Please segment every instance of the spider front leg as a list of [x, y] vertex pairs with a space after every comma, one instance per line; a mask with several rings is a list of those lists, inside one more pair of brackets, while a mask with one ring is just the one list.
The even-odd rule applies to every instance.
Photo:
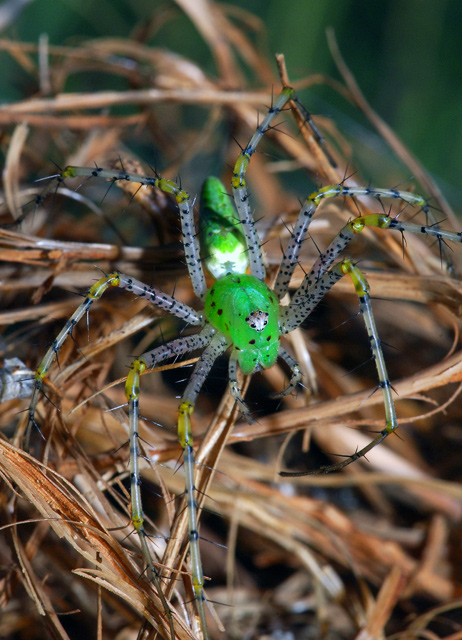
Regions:
[[264, 134], [269, 130], [274, 119], [295, 95], [294, 89], [286, 87], [278, 96], [264, 119], [258, 127], [247, 145], [242, 151], [235, 164], [231, 181], [234, 199], [246, 241], [249, 257], [251, 273], [262, 281], [266, 278], [260, 241], [255, 226], [255, 222], [250, 210], [249, 199], [246, 183], [246, 172], [251, 158]]
[[87, 179], [98, 178], [105, 178], [113, 183], [122, 182], [128, 182], [159, 189], [165, 193], [173, 196], [177, 203], [180, 214], [181, 229], [186, 263], [194, 291], [198, 298], [203, 299], [207, 293], [207, 288], [200, 255], [199, 239], [195, 229], [194, 218], [190, 195], [175, 182], [160, 176], [149, 176], [114, 170], [108, 170], [98, 167], [94, 168], [86, 167], [68, 166], [61, 173], [54, 177], [60, 185], [65, 179], [82, 176]]

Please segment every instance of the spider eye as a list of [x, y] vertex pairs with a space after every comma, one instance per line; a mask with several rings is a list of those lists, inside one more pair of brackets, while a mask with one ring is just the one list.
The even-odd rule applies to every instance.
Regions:
[[263, 331], [263, 329], [267, 326], [269, 314], [260, 310], [255, 310], [248, 315], [245, 320], [251, 328], [259, 332]]

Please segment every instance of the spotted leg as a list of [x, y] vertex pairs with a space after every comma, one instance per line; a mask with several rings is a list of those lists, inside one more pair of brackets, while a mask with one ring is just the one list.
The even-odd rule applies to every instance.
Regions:
[[208, 639], [208, 635], [205, 608], [204, 579], [200, 554], [198, 524], [198, 508], [194, 478], [195, 463], [194, 459], [193, 438], [190, 415], [192, 415], [198, 395], [215, 361], [229, 347], [229, 341], [222, 335], [215, 335], [201, 356], [192, 374], [181, 400], [179, 408], [178, 427], [178, 433], [179, 441], [183, 451], [183, 459], [185, 475], [185, 491], [188, 520], [188, 531], [192, 577], [192, 585], [197, 604], [201, 628], [204, 639]]
[[[379, 381], [379, 387], [382, 391], [385, 409], [385, 426], [371, 442], [362, 449], [336, 464], [324, 466], [313, 473], [327, 473], [339, 470], [350, 464], [359, 458], [363, 457], [372, 449], [384, 440], [387, 436], [398, 428], [398, 424], [391, 385], [388, 375], [381, 345], [372, 311], [370, 299], [370, 289], [364, 274], [350, 260], [346, 259], [333, 267], [331, 271], [324, 275], [324, 278], [335, 273], [339, 278], [346, 274], [351, 278], [360, 304], [360, 312], [363, 317], [371, 346], [372, 356], [376, 365]], [[306, 475], [313, 472], [280, 472], [283, 477], [294, 477]]]
[[280, 347], [278, 352], [278, 356], [285, 362], [290, 369], [291, 375], [288, 385], [281, 391], [273, 395], [272, 397], [276, 398], [285, 396], [295, 391], [299, 382], [301, 381], [302, 375], [300, 370], [300, 366], [294, 358], [282, 347]]
[[274, 119], [295, 95], [292, 88], [286, 87], [275, 100], [268, 113], [256, 130], [248, 144], [242, 151], [237, 160], [233, 171], [232, 184], [233, 196], [247, 244], [249, 255], [251, 273], [261, 280], [265, 280], [265, 272], [260, 241], [255, 227], [255, 223], [250, 209], [248, 193], [246, 183], [246, 173], [251, 158], [264, 134], [269, 130]]
[[53, 362], [66, 339], [73, 334], [74, 328], [83, 316], [88, 314], [93, 303], [101, 297], [111, 287], [126, 289], [160, 308], [165, 310], [188, 323], [199, 327], [203, 324], [202, 316], [189, 306], [179, 302], [174, 298], [153, 287], [146, 285], [135, 279], [118, 272], [114, 272], [102, 278], [90, 288], [84, 300], [64, 326], [47, 351], [35, 373], [34, 389], [28, 411], [28, 420], [25, 438], [25, 449], [29, 450], [32, 427], [37, 425], [35, 417], [37, 405], [44, 381]]
[[[275, 283], [274, 290], [280, 300], [287, 293], [294, 270], [297, 264], [302, 246], [312, 219], [318, 207], [323, 200], [338, 197], [366, 197], [373, 198], [381, 202], [382, 198], [400, 200], [425, 212], [427, 218], [431, 218], [431, 211], [428, 203], [422, 196], [410, 192], [372, 187], [349, 187], [341, 184], [325, 186], [314, 192], [306, 199], [301, 208], [283, 257]], [[308, 275], [304, 286], [297, 295], [301, 301], [305, 296], [306, 292], [313, 281], [322, 275], [333, 262], [340, 252], [339, 246], [345, 246], [341, 232], [320, 257]], [[437, 228], [432, 225], [431, 227], [437, 232]]]

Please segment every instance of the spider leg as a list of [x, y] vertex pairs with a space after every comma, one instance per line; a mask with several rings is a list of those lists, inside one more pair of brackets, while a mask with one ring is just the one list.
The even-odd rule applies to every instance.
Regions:
[[257, 128], [246, 147], [241, 152], [235, 164], [231, 183], [235, 203], [242, 226], [248, 249], [251, 273], [262, 281], [265, 279], [265, 272], [260, 241], [255, 226], [255, 222], [250, 210], [248, 193], [246, 183], [246, 173], [251, 158], [264, 134], [269, 130], [272, 122], [285, 106], [295, 95], [292, 88], [286, 86], [275, 100], [266, 116]]
[[[382, 391], [385, 410], [385, 426], [368, 445], [339, 463], [322, 467], [313, 473], [327, 473], [339, 470], [365, 455], [378, 444], [384, 440], [387, 436], [398, 428], [398, 424], [391, 386], [387, 371], [384, 357], [371, 306], [369, 285], [364, 275], [358, 267], [353, 264], [351, 260], [347, 259], [334, 266], [330, 273], [336, 272], [340, 277], [348, 274], [353, 283], [360, 305], [360, 312], [363, 317], [371, 346], [372, 356], [376, 365], [379, 381], [379, 387]], [[282, 472], [283, 477], [292, 477], [310, 474], [312, 472]]]
[[297, 264], [303, 242], [308, 229], [314, 214], [318, 206], [312, 201], [311, 196], [302, 204], [298, 217], [287, 246], [284, 252], [274, 286], [274, 291], [280, 301], [288, 291], [291, 279], [295, 268]]
[[32, 427], [36, 425], [35, 414], [44, 379], [48, 373], [50, 367], [67, 337], [72, 335], [74, 328], [83, 316], [87, 315], [93, 303], [101, 297], [111, 287], [116, 287], [128, 290], [158, 307], [195, 326], [199, 326], [203, 324], [202, 316], [191, 307], [180, 302], [168, 295], [153, 287], [146, 285], [135, 279], [118, 272], [113, 272], [97, 281], [89, 290], [84, 300], [64, 326], [47, 351], [35, 373], [34, 389], [28, 411], [28, 422], [26, 428], [24, 447], [28, 452]]
[[175, 182], [160, 176], [148, 176], [116, 170], [108, 170], [98, 167], [86, 167], [68, 166], [57, 176], [53, 176], [58, 180], [58, 185], [68, 178], [83, 176], [88, 179], [96, 177], [105, 178], [114, 183], [119, 181], [135, 183], [158, 189], [166, 193], [174, 196], [179, 207], [182, 235], [186, 263], [195, 294], [201, 299], [205, 297], [207, 286], [200, 256], [199, 238], [195, 228], [193, 211], [190, 195]]
[[[447, 240], [462, 243], [462, 233], [442, 230], [436, 225], [423, 225], [407, 222], [403, 222], [384, 213], [373, 213], [358, 217], [346, 224], [320, 256], [295, 293], [289, 306], [281, 308], [280, 321], [281, 334], [288, 333], [298, 327], [320, 301], [328, 290], [346, 273], [351, 277], [360, 301], [360, 310], [363, 315], [379, 377], [379, 385], [383, 392], [387, 426], [365, 447], [340, 463], [320, 468], [319, 473], [325, 473], [341, 469], [357, 459], [364, 456], [398, 426], [392, 393], [370, 303], [369, 286], [362, 272], [347, 259], [332, 267], [333, 262], [355, 236], [367, 227], [396, 230], [402, 233], [409, 232], [432, 236], [441, 244]], [[393, 190], [370, 188], [348, 188], [341, 185], [333, 185], [313, 194], [309, 199], [317, 206], [322, 198], [338, 195], [371, 195], [379, 199], [383, 197], [398, 198], [410, 204], [416, 204], [428, 214], [428, 204], [420, 197], [415, 194]], [[311, 212], [304, 204], [289, 244], [290, 250], [286, 252], [283, 260], [284, 272], [280, 271], [281, 277], [277, 279], [285, 288], [293, 272], [287, 273], [295, 264], [301, 242], [301, 228], [304, 224], [299, 218]], [[283, 473], [287, 476], [292, 474]]]
[[239, 386], [237, 376], [237, 366], [238, 362], [237, 355], [237, 351], [233, 350], [230, 356], [228, 369], [229, 373], [229, 382], [231, 394], [237, 403], [240, 411], [244, 418], [252, 423], [252, 419], [250, 411], [243, 398]]
[[436, 238], [438, 242], [443, 243], [447, 240], [453, 242], [462, 243], [462, 232], [454, 232], [441, 229], [436, 225], [420, 225], [415, 223], [403, 222], [396, 218], [390, 220], [389, 228], [403, 232], [409, 232], [431, 236]]
[[195, 497], [194, 469], [195, 463], [193, 445], [193, 437], [190, 417], [193, 412], [198, 395], [215, 361], [229, 346], [229, 341], [223, 334], [216, 334], [211, 340], [195, 367], [181, 400], [179, 407], [178, 428], [179, 441], [183, 451], [183, 459], [185, 474], [185, 490], [188, 519], [188, 534], [191, 560], [192, 582], [193, 589], [197, 603], [201, 627], [204, 638], [207, 640], [208, 636], [205, 609], [204, 579], [200, 554], [198, 524], [199, 517], [198, 513], [199, 507]]
[[289, 333], [298, 327], [310, 314], [316, 307], [326, 294], [344, 275], [338, 264], [321, 277], [314, 281], [303, 297], [298, 294], [301, 286], [294, 296], [297, 300], [292, 299], [291, 303], [287, 307], [281, 306], [279, 321], [281, 336]]
[[172, 638], [175, 638], [172, 613], [168, 605], [160, 583], [161, 577], [154, 565], [147, 541], [147, 536], [144, 526], [144, 518], [141, 495], [141, 480], [139, 464], [140, 453], [139, 440], [139, 413], [140, 379], [142, 372], [149, 368], [153, 368], [166, 359], [176, 356], [181, 356], [188, 352], [204, 347], [211, 342], [213, 333], [208, 325], [198, 334], [176, 339], [166, 344], [144, 353], [132, 362], [125, 386], [125, 394], [128, 400], [130, 433], [129, 432], [130, 452], [131, 506], [131, 517], [132, 523], [140, 539], [143, 556], [150, 578], [155, 585], [161, 599], [165, 614], [168, 620]]
[[[205, 328], [201, 334], [178, 339], [145, 354], [133, 363], [126, 383], [126, 392], [129, 404], [130, 440], [131, 498], [132, 508], [132, 522], [139, 535], [143, 554], [149, 570], [149, 574], [158, 592], [169, 626], [172, 639], [174, 636], [172, 614], [160, 585], [159, 575], [154, 566], [150, 555], [144, 530], [141, 503], [139, 466], [138, 417], [139, 372], [148, 366], [153, 367], [157, 363], [169, 357], [181, 354], [203, 346], [211, 340]], [[88, 313], [93, 303], [100, 298], [110, 286], [126, 289], [191, 324], [199, 326], [203, 323], [202, 316], [190, 307], [163, 293], [159, 290], [118, 272], [114, 272], [102, 278], [90, 288], [84, 300], [72, 315], [47, 351], [36, 372], [33, 392], [28, 412], [28, 423], [26, 428], [25, 449], [29, 449], [31, 429], [35, 424], [35, 412], [43, 382], [62, 345], [72, 333], [79, 320]]]
[[[275, 283], [274, 290], [280, 300], [284, 297], [288, 290], [293, 273], [298, 261], [303, 242], [312, 219], [318, 207], [323, 200], [338, 197], [365, 197], [374, 198], [380, 202], [382, 198], [398, 199], [423, 211], [428, 219], [433, 220], [433, 213], [427, 201], [420, 195], [409, 192], [385, 188], [347, 186], [343, 184], [325, 186], [314, 192], [306, 199], [301, 208], [283, 256]], [[328, 248], [318, 259], [313, 268], [307, 276], [304, 284], [296, 294], [295, 301], [304, 300], [308, 290], [315, 280], [321, 276], [333, 262], [352, 237], [347, 224], [331, 243]], [[460, 234], [440, 230], [434, 222], [430, 225], [423, 226], [410, 223], [402, 223], [397, 221], [391, 228], [436, 236], [440, 242], [444, 239], [459, 241]], [[367, 226], [383, 226], [380, 224], [373, 224], [372, 219]], [[378, 217], [383, 214], [370, 214]]]
[[[238, 359], [237, 352], [233, 351], [230, 357], [229, 364], [229, 375], [230, 391], [237, 403], [244, 418], [251, 422], [252, 420], [251, 414], [241, 394], [237, 378], [237, 367]], [[288, 386], [280, 392], [272, 395], [273, 399], [287, 395], [296, 389], [297, 385], [302, 378], [299, 365], [295, 360], [284, 348], [280, 347], [277, 355], [282, 358], [291, 369], [291, 377]]]
[[295, 359], [282, 347], [280, 347], [278, 352], [278, 356], [288, 365], [291, 371], [291, 377], [289, 383], [282, 391], [272, 395], [273, 398], [283, 397], [295, 391], [299, 382], [301, 381], [302, 376], [299, 365]]
[[458, 243], [462, 243], [462, 233], [443, 230], [439, 229], [437, 225], [423, 225], [407, 222], [403, 222], [384, 213], [373, 213], [358, 217], [346, 224], [331, 242], [328, 247], [318, 258], [314, 266], [305, 277], [301, 285], [292, 298], [292, 303], [296, 304], [305, 300], [308, 292], [316, 281], [321, 276], [329, 269], [333, 262], [355, 236], [367, 227], [396, 230], [402, 233], [408, 232], [435, 237], [442, 246], [446, 240]]

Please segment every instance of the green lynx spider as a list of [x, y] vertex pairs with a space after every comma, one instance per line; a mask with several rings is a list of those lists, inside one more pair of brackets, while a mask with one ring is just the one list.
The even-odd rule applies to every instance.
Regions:
[[[300, 326], [334, 284], [346, 274], [350, 277], [358, 297], [377, 370], [385, 408], [385, 426], [367, 446], [338, 463], [317, 470], [322, 473], [338, 470], [365, 455], [398, 427], [391, 387], [371, 307], [368, 282], [359, 268], [349, 258], [334, 262], [354, 236], [369, 227], [424, 234], [435, 237], [440, 244], [446, 241], [462, 242], [462, 234], [441, 230], [435, 225], [422, 225], [401, 221], [384, 213], [361, 215], [345, 225], [318, 259], [286, 306], [280, 302], [287, 293], [304, 238], [319, 204], [326, 198], [371, 196], [380, 203], [382, 198], [398, 199], [429, 214], [429, 205], [423, 197], [409, 192], [371, 187], [350, 187], [340, 184], [324, 187], [311, 194], [304, 202], [284, 253], [273, 290], [265, 284], [265, 271], [261, 246], [250, 209], [246, 180], [246, 172], [252, 155], [274, 119], [295, 96], [291, 88], [285, 87], [236, 161], [231, 184], [236, 211], [232, 206], [224, 186], [215, 178], [207, 179], [203, 189], [200, 239], [195, 230], [191, 199], [188, 193], [173, 181], [157, 176], [152, 177], [96, 168], [68, 167], [55, 177], [58, 183], [75, 176], [106, 178], [113, 182], [128, 181], [152, 187], [174, 196], [179, 208], [185, 257], [194, 292], [203, 304], [203, 310], [198, 311], [153, 287], [122, 273], [114, 272], [104, 276], [90, 288], [84, 300], [71, 317], [48, 350], [35, 373], [35, 385], [29, 411], [27, 441], [35, 421], [36, 408], [44, 380], [59, 350], [76, 325], [108, 288], [115, 287], [127, 290], [201, 330], [196, 335], [178, 338], [143, 354], [132, 362], [125, 387], [129, 410], [130, 434], [131, 512], [132, 523], [140, 538], [144, 559], [151, 577], [161, 595], [172, 639], [175, 635], [171, 614], [149, 551], [145, 531], [140, 489], [138, 420], [139, 420], [140, 374], [169, 358], [178, 357], [195, 350], [204, 349], [181, 398], [178, 419], [178, 437], [183, 451], [192, 581], [203, 637], [208, 638], [203, 575], [199, 547], [198, 516], [194, 482], [195, 468], [191, 419], [198, 395], [216, 359], [230, 348], [229, 373], [230, 391], [244, 416], [250, 417], [237, 380], [237, 365], [246, 374], [271, 367], [279, 357], [292, 370], [289, 384], [279, 395], [292, 393], [301, 379], [300, 367], [280, 343], [281, 338]], [[206, 284], [204, 265], [215, 281], [209, 289]], [[282, 473], [286, 476], [303, 474]]]

